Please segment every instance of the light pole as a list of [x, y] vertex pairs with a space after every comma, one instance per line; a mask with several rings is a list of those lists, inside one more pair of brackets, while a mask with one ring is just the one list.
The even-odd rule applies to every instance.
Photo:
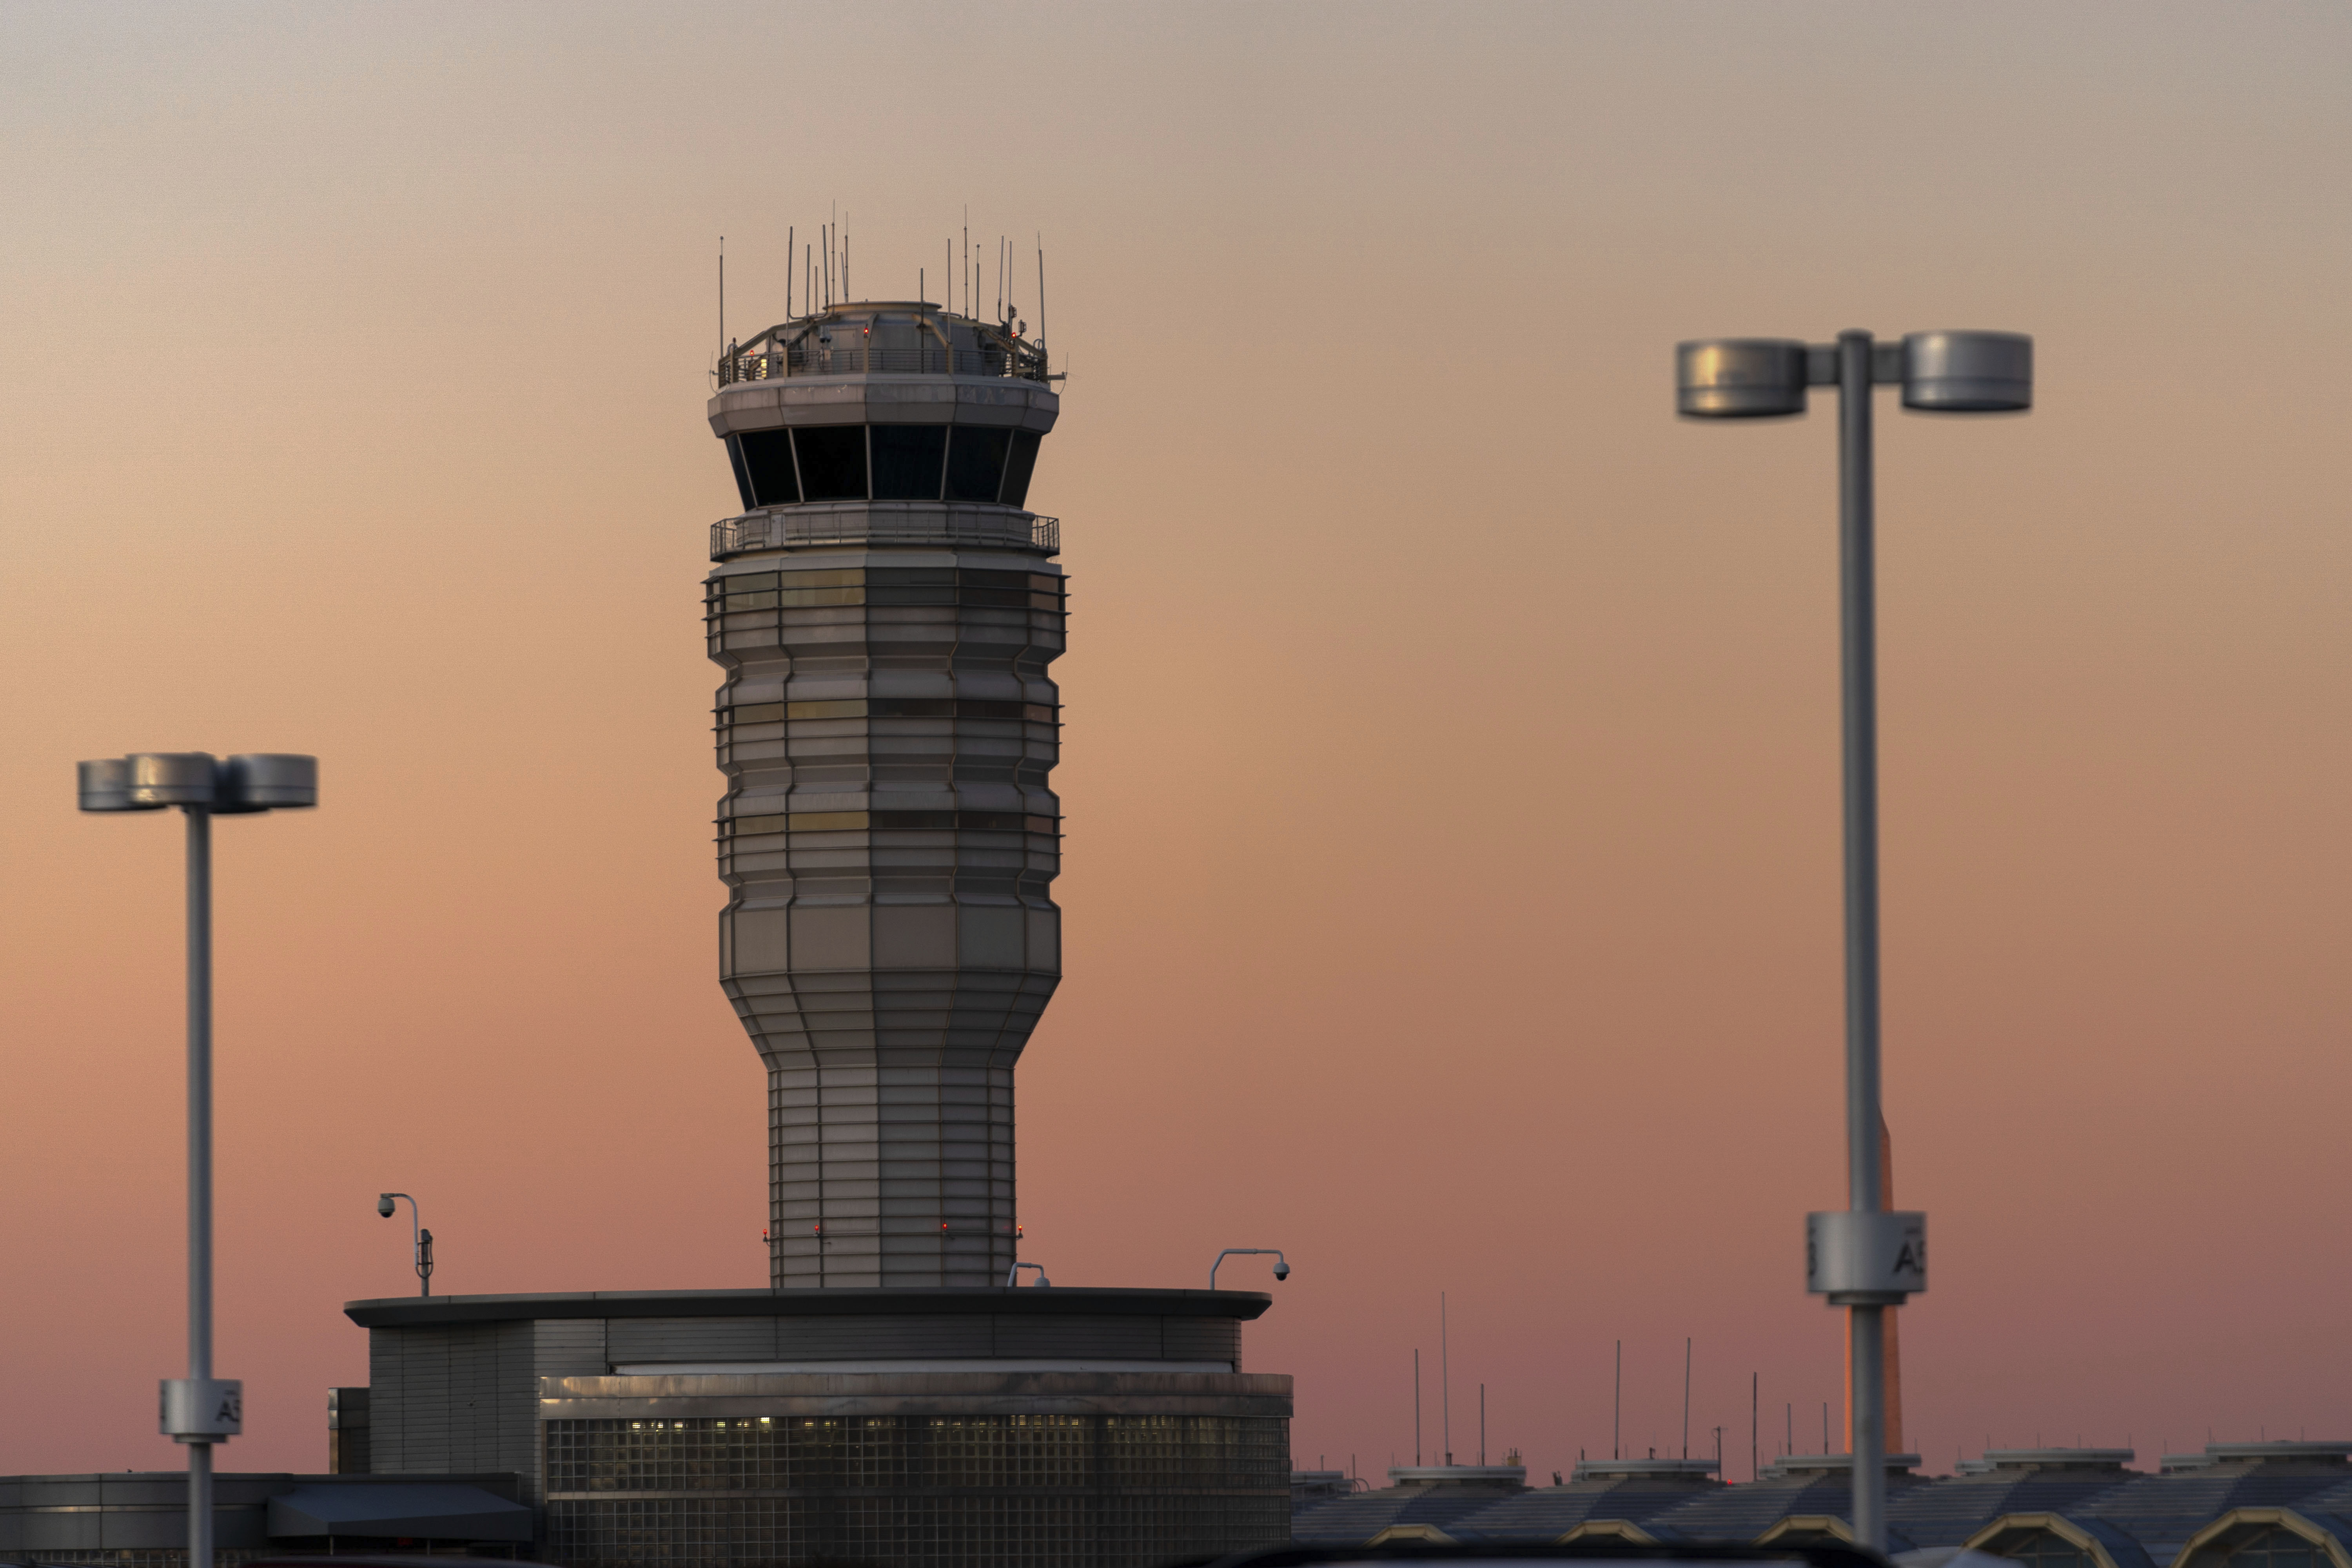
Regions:
[[1217, 1270], [1225, 1258], [1239, 1255], [1270, 1255], [1277, 1258], [1272, 1272], [1277, 1283], [1286, 1279], [1291, 1271], [1280, 1249], [1255, 1248], [1226, 1248], [1220, 1252], [1213, 1265], [1210, 1276], [1209, 1289], [1215, 1289]]
[[85, 812], [147, 811], [177, 806], [184, 815], [186, 833], [188, 1274], [189, 1375], [161, 1384], [161, 1431], [189, 1448], [189, 1568], [213, 1568], [212, 1447], [241, 1432], [242, 1382], [214, 1378], [212, 1355], [211, 963], [211, 817], [316, 805], [317, 760], [296, 754], [247, 754], [217, 759], [207, 753], [139, 753], [79, 763], [79, 805]]
[[395, 1200], [405, 1200], [411, 1207], [414, 1268], [420, 1279], [420, 1296], [430, 1296], [429, 1281], [434, 1267], [432, 1253], [432, 1232], [421, 1228], [418, 1206], [414, 1197], [404, 1193], [384, 1193], [380, 1194], [377, 1210], [381, 1217], [391, 1218], [395, 1212]]
[[1884, 1312], [1926, 1287], [1924, 1214], [1882, 1211], [1874, 505], [1873, 386], [1898, 384], [1907, 410], [1950, 413], [2018, 412], [2031, 406], [2032, 342], [2024, 335], [1978, 331], [1923, 332], [1881, 345], [1866, 331], [1849, 331], [1827, 346], [1776, 338], [1685, 342], [1677, 348], [1678, 412], [1692, 418], [1765, 417], [1802, 414], [1810, 385], [1835, 385], [1840, 393], [1840, 524], [1846, 986], [1846, 1125], [1850, 1199], [1848, 1210], [1808, 1215], [1808, 1289], [1851, 1310], [1853, 1524], [1858, 1543], [1879, 1552], [1885, 1546]]

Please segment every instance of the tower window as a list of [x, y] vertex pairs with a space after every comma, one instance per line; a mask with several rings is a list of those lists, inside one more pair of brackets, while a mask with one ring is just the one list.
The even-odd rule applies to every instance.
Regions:
[[1003, 504], [1017, 508], [1024, 508], [1038, 453], [1041, 437], [1037, 432], [1024, 430], [1013, 433], [1001, 500]]
[[874, 500], [938, 500], [940, 497], [942, 469], [948, 444], [948, 427], [943, 426], [877, 425], [871, 427]]
[[743, 509], [748, 511], [753, 509], [757, 504], [741, 449], [740, 437], [732, 435], [726, 437], [725, 443]]
[[1009, 429], [964, 426], [955, 428], [950, 448], [945, 498], [951, 501], [994, 503], [1000, 495], [1012, 435]]
[[751, 500], [746, 504], [761, 507], [797, 504], [801, 496], [793, 463], [790, 431], [782, 429], [744, 432], [731, 439], [740, 448], [740, 481], [748, 483]]
[[802, 427], [793, 432], [798, 454], [803, 493], [806, 501], [856, 500], [868, 499], [866, 430], [862, 426]]

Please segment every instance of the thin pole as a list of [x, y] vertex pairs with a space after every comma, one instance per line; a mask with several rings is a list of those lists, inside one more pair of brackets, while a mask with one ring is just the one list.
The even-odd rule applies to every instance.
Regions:
[[1622, 1427], [1622, 1339], [1615, 1342], [1615, 1372], [1612, 1410], [1612, 1459], [1622, 1458], [1621, 1431]]
[[796, 232], [792, 226], [788, 225], [788, 237], [786, 262], [787, 300], [786, 320], [792, 320], [793, 314], [792, 307], [793, 289], [793, 281], [790, 275], [790, 252], [796, 247]]
[[[212, 1272], [212, 1066], [211, 811], [207, 805], [183, 807], [186, 822], [188, 1285], [189, 1377], [200, 1388], [213, 1377]], [[212, 1445], [189, 1444], [189, 1568], [212, 1568], [214, 1546]]]
[[1751, 1481], [1760, 1479], [1760, 1373], [1751, 1372]]
[[1482, 1381], [1479, 1384], [1479, 1465], [1483, 1468], [1486, 1463], [1486, 1385]]
[[1685, 1360], [1685, 1383], [1683, 1412], [1682, 1458], [1686, 1461], [1688, 1458], [1688, 1444], [1692, 1359], [1692, 1339], [1686, 1335]]
[[1450, 1363], [1446, 1323], [1446, 1294], [1441, 1291], [1441, 1414], [1443, 1462], [1449, 1466], [1454, 1463], [1450, 1442]]
[[1421, 1387], [1419, 1352], [1416, 1347], [1412, 1352], [1413, 1375], [1414, 1448], [1416, 1468], [1423, 1464]]
[[[1847, 1131], [1850, 1206], [1857, 1212], [1881, 1208], [1880, 962], [1874, 629], [1874, 541], [1873, 433], [1874, 339], [1865, 331], [1849, 331], [1838, 339], [1840, 379], [1840, 525], [1847, 979]], [[1853, 1523], [1858, 1544], [1874, 1552], [1885, 1549], [1884, 1307], [1858, 1305], [1850, 1308]]]
[[719, 340], [720, 354], [725, 356], [727, 344], [724, 296], [724, 235], [719, 237], [718, 265]]

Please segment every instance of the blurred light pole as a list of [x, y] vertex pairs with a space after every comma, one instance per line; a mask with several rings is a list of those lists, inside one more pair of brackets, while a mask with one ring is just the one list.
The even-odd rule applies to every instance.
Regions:
[[218, 760], [207, 753], [141, 753], [79, 763], [79, 805], [85, 812], [129, 812], [179, 807], [185, 816], [189, 1375], [161, 1384], [161, 1431], [189, 1448], [188, 1568], [213, 1568], [212, 1447], [241, 1432], [242, 1383], [212, 1376], [211, 958], [211, 818], [217, 815], [239, 815], [317, 805], [317, 763], [311, 756], [248, 753]]
[[405, 1200], [411, 1207], [414, 1268], [420, 1279], [420, 1296], [430, 1297], [429, 1280], [433, 1268], [431, 1231], [421, 1228], [418, 1207], [414, 1197], [404, 1193], [384, 1193], [380, 1194], [377, 1211], [382, 1217], [392, 1218], [396, 1210], [395, 1200]]
[[1851, 1311], [1853, 1524], [1858, 1543], [1882, 1552], [1885, 1546], [1884, 1310], [1927, 1287], [1924, 1214], [1884, 1212], [1881, 1185], [1880, 991], [1875, 697], [1873, 387], [1897, 384], [1907, 410], [1949, 413], [2020, 412], [2031, 406], [2032, 342], [2024, 335], [1978, 331], [1923, 331], [1885, 345], [1855, 330], [1826, 346], [1775, 338], [1685, 342], [1676, 349], [1678, 413], [1695, 418], [1769, 417], [1804, 413], [1810, 385], [1835, 385], [1840, 395], [1841, 581], [1846, 957], [1846, 1112], [1850, 1199], [1848, 1210], [1808, 1215], [1808, 1288]]

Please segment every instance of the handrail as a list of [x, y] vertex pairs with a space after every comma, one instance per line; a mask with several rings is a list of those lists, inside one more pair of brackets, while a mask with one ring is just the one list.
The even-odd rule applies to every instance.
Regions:
[[[880, 374], [923, 374], [1025, 379], [1049, 384], [1062, 377], [1049, 371], [1048, 354], [1042, 342], [1023, 337], [1014, 323], [990, 323], [959, 318], [941, 318], [926, 309], [911, 322], [887, 319], [889, 327], [915, 326], [939, 340], [918, 346], [887, 346], [875, 343], [871, 323], [861, 317], [841, 317], [828, 311], [771, 326], [746, 342], [731, 342], [720, 355], [714, 374], [719, 385], [794, 377]], [[974, 346], [953, 347], [954, 337]], [[952, 338], [946, 330], [948, 321], [957, 328]]]
[[837, 508], [782, 508], [720, 520], [710, 528], [709, 556], [718, 561], [752, 551], [865, 542], [900, 543], [971, 543], [1058, 553], [1059, 519], [1015, 510], [968, 510], [961, 509], [882, 510], [866, 504]]
[[734, 352], [720, 359], [718, 374], [719, 385], [782, 378], [879, 374], [933, 374], [1048, 380], [1042, 361], [997, 349], [878, 348], [861, 343], [836, 347], [814, 346]]

